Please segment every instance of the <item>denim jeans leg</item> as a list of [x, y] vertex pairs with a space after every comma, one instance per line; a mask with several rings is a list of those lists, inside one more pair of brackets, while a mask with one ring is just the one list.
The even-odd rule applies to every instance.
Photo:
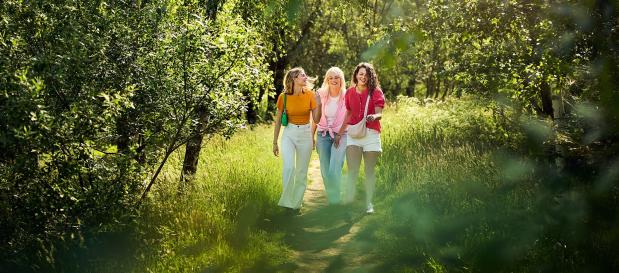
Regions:
[[328, 179], [332, 187], [332, 197], [330, 201], [332, 203], [337, 204], [341, 202], [342, 183], [341, 184], [342, 175], [342, 171], [345, 157], [346, 145], [346, 138], [342, 137], [339, 144], [337, 148], [332, 144], [330, 156], [331, 155], [329, 168]]
[[329, 167], [329, 164], [331, 149], [330, 150], [331, 143], [328, 135], [322, 136], [322, 132], [317, 132], [317, 139], [316, 148], [319, 156], [320, 164], [320, 168], [323, 181], [327, 181], [327, 175]]
[[327, 200], [330, 204], [337, 203], [339, 202], [339, 187], [333, 184], [330, 175], [330, 168], [331, 164], [333, 140], [328, 133], [322, 136], [322, 132], [318, 132], [317, 141], [317, 145], [316, 145], [319, 156], [320, 162], [320, 167], [326, 194]]

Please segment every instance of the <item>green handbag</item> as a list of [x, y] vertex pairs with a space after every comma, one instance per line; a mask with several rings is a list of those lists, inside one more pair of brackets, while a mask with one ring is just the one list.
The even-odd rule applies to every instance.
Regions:
[[286, 112], [286, 94], [284, 94], [284, 103], [283, 110], [281, 118], [281, 125], [286, 126], [288, 125], [288, 120]]

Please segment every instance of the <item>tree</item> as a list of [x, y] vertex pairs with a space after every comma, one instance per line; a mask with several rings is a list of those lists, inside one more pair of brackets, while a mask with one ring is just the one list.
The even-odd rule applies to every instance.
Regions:
[[270, 86], [274, 86], [275, 94], [270, 93], [271, 88], [261, 88], [255, 103], [250, 104], [246, 115], [247, 121], [251, 124], [259, 120], [255, 106], [262, 103], [261, 99], [267, 95], [267, 110], [263, 119], [270, 120], [275, 107], [275, 100], [283, 88], [283, 80], [285, 72], [291, 66], [306, 66], [306, 62], [296, 62], [291, 58], [302, 55], [300, 50], [309, 38], [314, 37], [313, 27], [317, 19], [321, 17], [324, 3], [322, 0], [287, 0], [269, 1], [261, 0], [237, 6], [235, 12], [241, 14], [245, 21], [259, 31], [266, 50], [270, 73], [272, 74], [272, 81]]
[[219, 133], [229, 136], [242, 125], [241, 119], [246, 105], [242, 92], [255, 95], [255, 91], [264, 86], [270, 74], [264, 66], [264, 53], [257, 33], [250, 27], [244, 24], [240, 17], [232, 13], [235, 1], [224, 4], [217, 14], [200, 6], [200, 1], [184, 1], [181, 6], [175, 8], [162, 23], [163, 27], [160, 33], [156, 53], [146, 56], [143, 60], [151, 75], [145, 87], [151, 92], [166, 92], [158, 104], [169, 106], [163, 110], [169, 111], [158, 122], [161, 129], [159, 140], [165, 148], [162, 152], [163, 159], [158, 162], [158, 166], [142, 195], [142, 200], [151, 188], [170, 155], [177, 149], [186, 144], [185, 157], [182, 171], [181, 188], [195, 172], [204, 135], [211, 135]]
[[[228, 136], [240, 127], [248, 98], [256, 99], [261, 89], [268, 89], [271, 77], [266, 62], [265, 44], [258, 31], [233, 12], [239, 1], [117, 1], [85, 3], [81, 1], [8, 1], [0, 5], [0, 67], [0, 214], [11, 221], [0, 221], [2, 246], [11, 246], [11, 251], [3, 251], [3, 255], [12, 255], [22, 248], [37, 248], [39, 259], [53, 258], [48, 246], [57, 238], [67, 235], [106, 228], [108, 224], [134, 215], [136, 201], [146, 196], [170, 154], [192, 140], [192, 144], [201, 143], [198, 137], [220, 134]], [[190, 148], [188, 154], [195, 151], [196, 158], [200, 150]], [[24, 256], [11, 259], [26, 260], [32, 257]], [[142, 185], [146, 179], [150, 179], [146, 188]], [[44, 243], [34, 245], [37, 239]]]

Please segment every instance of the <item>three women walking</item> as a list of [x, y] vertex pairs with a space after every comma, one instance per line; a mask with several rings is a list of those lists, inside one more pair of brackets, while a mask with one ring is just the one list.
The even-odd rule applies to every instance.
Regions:
[[[284, 79], [284, 91], [277, 99], [277, 111], [274, 131], [273, 154], [279, 155], [278, 137], [282, 123], [282, 115], [286, 116], [283, 122], [289, 121], [282, 135], [283, 188], [278, 205], [295, 210], [300, 209], [306, 187], [307, 173], [312, 148], [315, 144], [319, 155], [321, 174], [324, 181], [328, 204], [351, 204], [355, 198], [356, 187], [361, 161], [364, 161], [366, 201], [366, 213], [374, 213], [373, 198], [376, 178], [374, 169], [382, 151], [380, 136], [382, 113], [385, 101], [375, 69], [368, 63], [360, 63], [354, 70], [351, 87], [345, 91], [345, 79], [341, 69], [333, 67], [327, 71], [321, 88], [314, 94], [311, 90], [312, 80], [308, 78], [302, 68], [294, 68], [288, 71]], [[345, 183], [341, 183], [344, 154], [347, 162], [348, 176]], [[347, 134], [348, 126], [358, 127], [365, 124], [361, 134]], [[309, 122], [310, 116], [315, 124], [310, 128]], [[318, 141], [313, 141], [315, 133]]]

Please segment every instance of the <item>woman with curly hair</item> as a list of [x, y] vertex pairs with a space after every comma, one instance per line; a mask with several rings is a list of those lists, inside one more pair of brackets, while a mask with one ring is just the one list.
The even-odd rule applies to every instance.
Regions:
[[[368, 63], [360, 63], [355, 69], [352, 78], [352, 86], [347, 91], [345, 97], [345, 104], [347, 111], [345, 119], [347, 126], [343, 126], [339, 133], [343, 133], [344, 129], [349, 128], [346, 141], [346, 158], [348, 170], [348, 177], [344, 187], [343, 203], [349, 203], [353, 202], [356, 189], [355, 187], [359, 172], [361, 161], [364, 160], [366, 203], [366, 213], [374, 213], [374, 209], [372, 201], [376, 183], [375, 167], [382, 151], [380, 138], [382, 113], [385, 101], [383, 93], [380, 86], [377, 74], [373, 66]], [[361, 136], [352, 134], [352, 126], [361, 122], [365, 122], [366, 128]]]

